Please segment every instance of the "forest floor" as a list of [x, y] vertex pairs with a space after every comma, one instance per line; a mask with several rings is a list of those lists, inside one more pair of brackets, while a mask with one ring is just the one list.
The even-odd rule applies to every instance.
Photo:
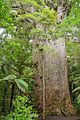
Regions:
[[[46, 120], [80, 120], [80, 117], [66, 117], [54, 116], [50, 116], [45, 119]], [[39, 118], [39, 120], [44, 120], [40, 118]]]

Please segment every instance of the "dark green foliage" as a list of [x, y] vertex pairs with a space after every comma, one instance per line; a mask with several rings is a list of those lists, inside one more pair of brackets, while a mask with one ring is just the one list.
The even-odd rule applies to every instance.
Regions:
[[[11, 92], [11, 87], [14, 81], [15, 81], [20, 89], [27, 95], [32, 95], [32, 89], [33, 83], [34, 83], [32, 78], [33, 76], [33, 72], [32, 59], [32, 55], [31, 50], [32, 52], [31, 43], [29, 41], [23, 38], [24, 39], [16, 38], [6, 38], [8, 39], [3, 39], [0, 45], [0, 79], [4, 79], [2, 80], [4, 81], [0, 82], [0, 89], [1, 87], [0, 95], [1, 93], [0, 100], [1, 100], [0, 103], [1, 107], [0, 109], [3, 109], [2, 102], [5, 99], [5, 101], [7, 102], [3, 103], [6, 107], [5, 109], [7, 109], [4, 111], [8, 111], [6, 113], [10, 112], [9, 111], [9, 103], [10, 105], [9, 101], [11, 97], [11, 96], [9, 95], [13, 94]], [[16, 85], [15, 88], [13, 95], [15, 95], [12, 98], [14, 99], [16, 95], [23, 94], [18, 90], [17, 89]], [[6, 95], [5, 92], [5, 81], [7, 81], [7, 79], [9, 83], [7, 83], [7, 91]], [[4, 98], [4, 93], [5, 95], [5, 97]]]
[[70, 85], [72, 86], [70, 86], [71, 92], [71, 94], [73, 98], [74, 103], [76, 107], [80, 108], [80, 44], [73, 42], [69, 41], [68, 43], [67, 41], [67, 51], [68, 57], [67, 55], [68, 59], [68, 69]]
[[0, 78], [4, 80], [10, 80], [12, 82], [11, 80], [15, 80], [15, 81], [18, 85], [19, 86], [18, 82], [19, 83], [19, 81], [18, 81], [20, 78], [20, 82], [21, 80], [25, 80], [30, 83], [31, 80], [32, 82], [33, 69], [31, 68], [32, 60], [31, 61], [32, 55], [31, 50], [31, 46], [29, 42], [25, 40], [20, 40], [16, 38], [16, 41], [14, 37], [14, 39], [9, 40], [11, 39], [5, 41], [1, 43], [0, 48], [1, 46], [0, 56], [1, 60], [0, 58], [0, 74], [1, 74]]

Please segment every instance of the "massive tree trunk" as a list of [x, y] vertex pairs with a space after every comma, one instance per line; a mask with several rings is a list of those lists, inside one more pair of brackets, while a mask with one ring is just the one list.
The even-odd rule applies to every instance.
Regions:
[[[70, 96], [68, 84], [67, 75], [66, 55], [65, 48], [65, 40], [61, 38], [61, 39], [54, 41], [55, 40], [45, 41], [43, 42], [37, 39], [38, 40], [34, 40], [33, 51], [33, 62], [36, 69], [35, 78], [36, 86], [35, 84], [35, 89], [36, 101], [38, 108], [41, 114], [42, 113], [48, 115], [67, 115], [72, 114], [72, 108]], [[43, 47], [38, 47], [41, 46]]]
[[[43, 114], [43, 118], [45, 118], [46, 115], [69, 115], [73, 114], [73, 108], [71, 102], [69, 89], [67, 75], [67, 62], [66, 55], [65, 44], [65, 40], [62, 38], [60, 38], [54, 41], [55, 40], [51, 40], [49, 41], [45, 40], [45, 41], [40, 39], [39, 37], [35, 37], [34, 41], [33, 42], [33, 63], [36, 70], [35, 77], [35, 83], [36, 83], [34, 88], [35, 90], [36, 104], [41, 115]], [[62, 3], [58, 6], [57, 13], [57, 22], [60, 23], [63, 18], [67, 15], [67, 11], [65, 10], [66, 11], [65, 14], [63, 13], [65, 8], [64, 7], [63, 2], [60, 2]]]

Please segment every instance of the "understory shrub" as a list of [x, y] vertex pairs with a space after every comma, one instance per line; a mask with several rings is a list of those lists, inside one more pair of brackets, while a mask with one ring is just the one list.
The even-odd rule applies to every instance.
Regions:
[[24, 96], [25, 97], [19, 96], [18, 96], [13, 103], [14, 105], [14, 111], [9, 114], [5, 119], [6, 120], [37, 120], [38, 116], [37, 112], [34, 107], [31, 103], [31, 102], [28, 97]]

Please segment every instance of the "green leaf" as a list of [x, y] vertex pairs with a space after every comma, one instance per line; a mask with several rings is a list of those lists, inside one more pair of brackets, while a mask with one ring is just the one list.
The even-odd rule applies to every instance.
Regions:
[[75, 80], [80, 80], [80, 77], [78, 77], [73, 80], [77, 81]]
[[7, 75], [9, 76], [2, 78], [4, 79], [0, 79], [0, 81], [7, 81], [11, 82], [13, 82], [11, 81], [16, 79], [16, 76], [14, 75]]
[[21, 79], [15, 79], [15, 81], [19, 89], [21, 89], [24, 93], [29, 90], [29, 86], [26, 82]]
[[73, 93], [77, 91], [80, 91], [80, 87], [75, 88], [72, 92]]

